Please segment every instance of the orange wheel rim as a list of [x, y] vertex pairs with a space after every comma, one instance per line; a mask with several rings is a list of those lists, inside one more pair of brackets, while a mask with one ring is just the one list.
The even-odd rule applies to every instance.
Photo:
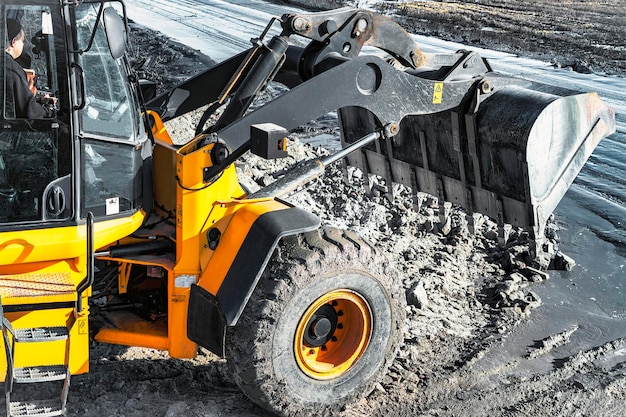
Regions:
[[369, 305], [363, 297], [352, 291], [343, 289], [331, 292], [319, 298], [309, 306], [299, 321], [296, 331], [294, 346], [296, 360], [299, 367], [309, 377], [320, 380], [327, 380], [339, 377], [349, 370], [356, 361], [360, 358], [367, 347], [371, 337], [372, 315]]

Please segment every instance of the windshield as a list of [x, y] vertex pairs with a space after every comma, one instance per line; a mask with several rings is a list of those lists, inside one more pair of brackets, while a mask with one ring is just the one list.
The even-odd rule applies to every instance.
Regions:
[[[80, 54], [79, 63], [84, 73], [84, 107], [80, 110], [81, 132], [111, 137], [134, 139], [135, 134], [139, 131], [141, 121], [133, 101], [131, 86], [122, 59], [116, 61], [111, 55], [102, 19], [98, 20], [101, 4], [87, 4], [83, 3], [76, 8], [76, 31], [78, 47], [85, 52]], [[89, 45], [93, 35], [93, 43]]]

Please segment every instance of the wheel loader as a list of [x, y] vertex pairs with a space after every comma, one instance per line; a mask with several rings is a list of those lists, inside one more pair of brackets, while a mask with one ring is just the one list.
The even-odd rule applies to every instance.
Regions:
[[[33, 120], [19, 115], [5, 86], [0, 137], [0, 310], [3, 345], [0, 374], [4, 378], [7, 416], [72, 414], [66, 407], [71, 376], [89, 372], [89, 341], [161, 349], [174, 358], [193, 358], [201, 347], [227, 359], [232, 378], [252, 401], [278, 415], [328, 415], [371, 391], [392, 361], [402, 340], [404, 292], [384, 255], [354, 232], [321, 226], [318, 217], [287, 202], [288, 195], [323, 174], [326, 166], [341, 161], [410, 188], [414, 194], [429, 193], [439, 200], [444, 218], [447, 203], [464, 207], [470, 226], [476, 213], [492, 217], [504, 232], [511, 226], [527, 229], [536, 242], [536, 257], [545, 252], [545, 222], [599, 141], [615, 130], [614, 112], [593, 93], [576, 94], [497, 73], [475, 52], [462, 50], [452, 54], [425, 54], [397, 23], [369, 11], [345, 8], [326, 12], [294, 14], [273, 18], [246, 50], [159, 94], [153, 82], [139, 79], [125, 54], [132, 41], [123, 1], [6, 0], [0, 6], [2, 39], [7, 43], [21, 41], [7, 33], [9, 19], [20, 24], [26, 45], [19, 64], [37, 74], [35, 97], [55, 96], [46, 104], [49, 116]], [[238, 182], [234, 163], [248, 152], [268, 159], [285, 157], [290, 131], [331, 112], [336, 112], [343, 149], [325, 158], [300, 162], [268, 187], [252, 192]], [[204, 112], [193, 139], [183, 144], [167, 132], [167, 122], [193, 111]], [[258, 105], [269, 83], [285, 86], [283, 92]], [[13, 56], [4, 53], [1, 64], [4, 81]], [[90, 324], [90, 312], [105, 319]], [[54, 394], [41, 400], [43, 391]]]

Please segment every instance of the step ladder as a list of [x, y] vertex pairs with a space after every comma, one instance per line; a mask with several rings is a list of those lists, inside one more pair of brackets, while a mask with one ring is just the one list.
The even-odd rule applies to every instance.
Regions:
[[[71, 321], [65, 326], [26, 328], [13, 328], [12, 324], [4, 315], [4, 310], [0, 299], [0, 315], [2, 319], [2, 335], [4, 343], [7, 366], [7, 374], [5, 378], [5, 389], [7, 417], [36, 416], [58, 416], [65, 415], [70, 382], [69, 358], [70, 332], [75, 321]], [[22, 367], [15, 367], [16, 351], [20, 345], [31, 344], [37, 344], [37, 351], [46, 352], [49, 343], [58, 343], [65, 340], [65, 357], [57, 365], [34, 365]], [[23, 389], [27, 394], [18, 394], [16, 399], [16, 388], [29, 384], [38, 384], [36, 391], [52, 391], [60, 389], [60, 393], [56, 397], [43, 399], [25, 399], [26, 396], [31, 396], [33, 390]]]
[[[92, 286], [94, 278], [94, 218], [92, 213], [88, 213], [86, 218], [87, 240], [87, 254], [86, 277], [77, 284], [71, 279], [70, 272], [36, 273], [0, 276], [0, 323], [6, 359], [5, 393], [7, 417], [37, 416], [48, 417], [65, 415], [71, 375], [70, 362], [70, 335], [79, 315], [83, 311], [82, 294]], [[15, 326], [5, 315], [5, 310], [24, 312], [66, 310], [61, 325], [49, 325], [50, 320], [43, 326], [25, 328]], [[26, 358], [20, 356], [19, 363], [30, 362], [28, 366], [16, 366], [16, 356], [23, 345], [35, 346], [35, 349], [25, 349], [31, 355]], [[50, 398], [38, 399], [46, 384], [49, 392], [57, 392]], [[28, 390], [24, 393], [18, 393], [20, 386], [33, 388], [33, 383], [37, 386], [36, 390]], [[59, 354], [58, 363], [48, 358], [50, 351]], [[64, 348], [55, 345], [51, 343], [64, 343]], [[24, 306], [36, 307], [31, 309]]]

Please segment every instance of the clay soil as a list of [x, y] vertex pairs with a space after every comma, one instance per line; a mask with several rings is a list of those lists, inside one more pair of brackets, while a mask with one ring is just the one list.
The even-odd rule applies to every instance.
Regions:
[[[481, 358], [500, 347], [504, 337], [517, 326], [523, 325], [541, 302], [532, 290], [546, 277], [525, 269], [526, 235], [516, 232], [506, 246], [500, 243], [496, 226], [488, 221], [474, 234], [466, 229], [462, 211], [454, 210], [448, 223], [440, 223], [438, 203], [425, 195], [421, 207], [415, 207], [409, 190], [365, 175], [357, 170], [332, 168], [325, 177], [290, 198], [319, 215], [323, 223], [353, 229], [380, 248], [401, 273], [408, 303], [403, 343], [396, 361], [373, 392], [341, 412], [341, 416], [583, 416], [620, 416], [626, 411], [626, 367], [623, 361], [614, 361], [626, 348], [626, 340], [620, 339], [562, 360], [551, 369], [528, 377], [513, 373], [505, 379], [493, 379], [500, 371], [519, 365], [514, 360], [499, 369], [476, 369]], [[580, 63], [583, 68], [623, 75], [626, 64], [624, 37], [626, 8], [623, 2], [478, 0], [471, 2], [407, 2], [396, 12], [409, 30], [476, 44], [549, 57], [560, 65]], [[246, 416], [267, 416], [271, 415], [250, 402], [230, 379], [225, 361], [202, 349], [194, 360], [170, 359], [166, 353], [148, 349], [106, 345], [93, 343], [91, 351], [91, 373], [73, 377], [68, 406], [69, 416]], [[157, 80], [161, 89], [169, 88], [185, 76], [194, 63], [211, 59], [150, 31], [134, 26], [132, 35], [137, 46], [132, 60], [140, 74]], [[253, 189], [273, 181], [287, 164], [324, 154], [325, 150], [301, 144], [313, 133], [338, 133], [331, 123], [321, 122], [294, 134], [289, 158], [278, 162], [249, 157], [237, 165], [243, 182]], [[529, 347], [526, 360], [540, 357], [568, 341], [571, 332], [558, 333]], [[195, 113], [168, 124], [174, 137], [188, 138], [200, 116]]]

